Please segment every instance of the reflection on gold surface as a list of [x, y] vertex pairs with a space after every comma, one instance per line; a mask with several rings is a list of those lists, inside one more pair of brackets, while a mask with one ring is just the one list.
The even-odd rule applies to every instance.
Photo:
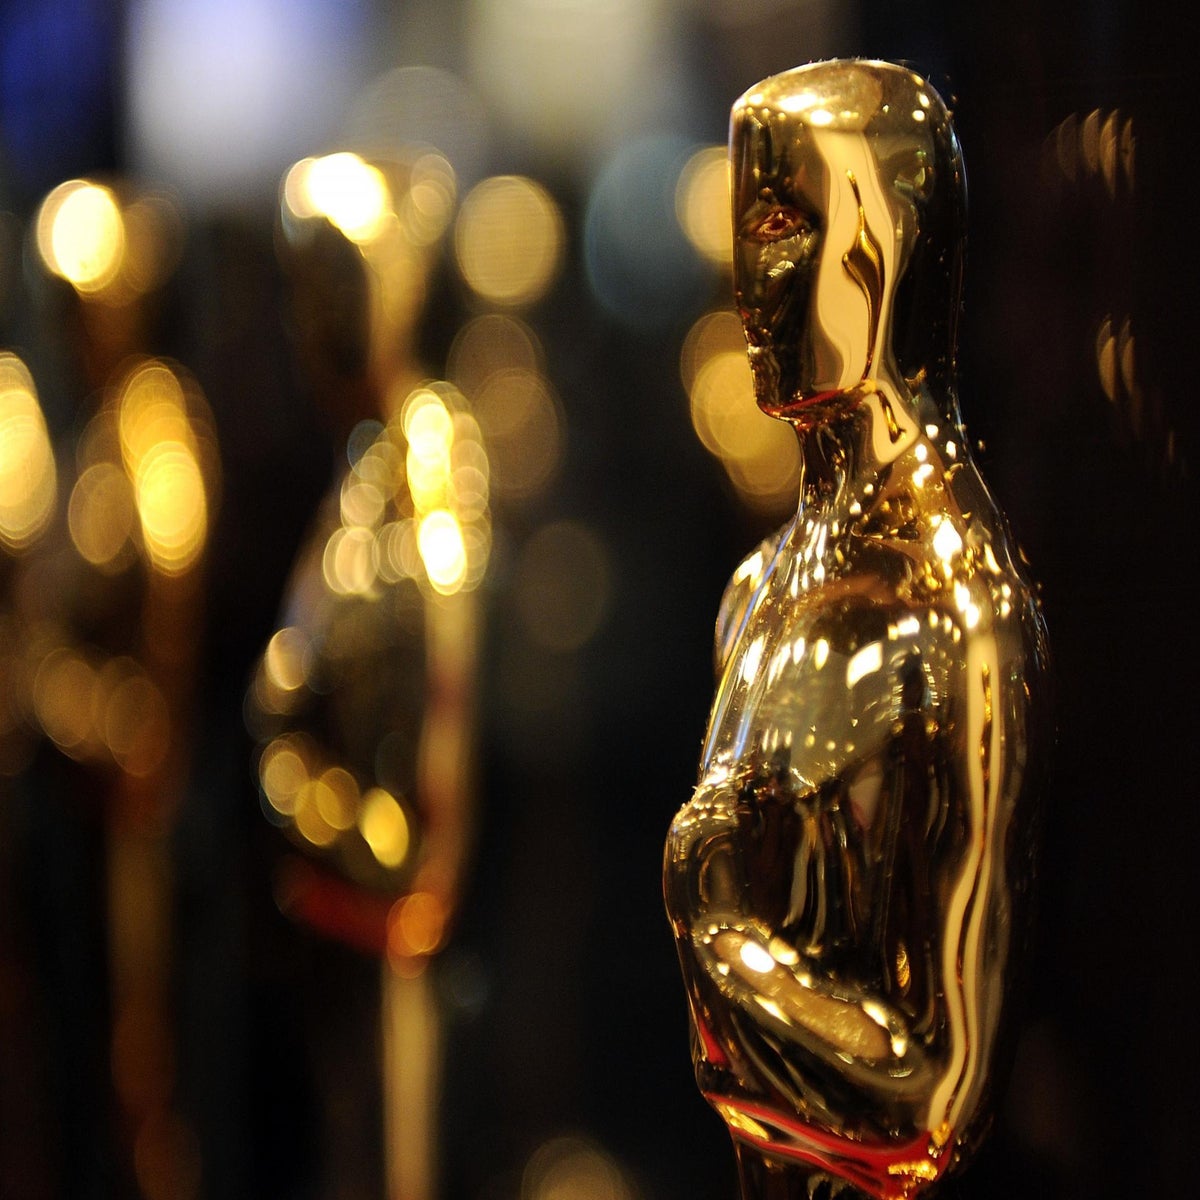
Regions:
[[11, 551], [20, 550], [33, 542], [45, 528], [53, 513], [57, 492], [57, 475], [53, 451], [32, 378], [23, 362], [11, 352], [0, 352], [0, 545]]
[[494, 304], [517, 307], [532, 304], [545, 293], [557, 273], [563, 249], [563, 222], [556, 203], [539, 183], [520, 176], [491, 177], [478, 184], [464, 200], [455, 231], [456, 256], [464, 278], [479, 296]]
[[[805, 1195], [827, 1175], [881, 1200], [912, 1196], [956, 1165], [980, 1139], [1003, 1047], [1007, 997], [1016, 974], [1032, 865], [1033, 810], [1045, 722], [1046, 652], [1040, 612], [1006, 528], [969, 455], [954, 396], [954, 331], [961, 272], [962, 168], [946, 109], [921, 77], [886, 63], [827, 62], [774, 77], [748, 92], [733, 110], [735, 286], [759, 408], [785, 418], [800, 434], [799, 506], [794, 520], [750, 554], [729, 582], [716, 629], [718, 682], [695, 793], [672, 822], [665, 863], [666, 897], [689, 994], [698, 1082], [734, 1135], [745, 1196]], [[698, 433], [723, 456], [745, 438], [728, 395], [742, 393], [742, 425], [752, 421], [748, 391], [723, 348], [701, 361], [698, 332], [685, 357]], [[1117, 352], [1102, 340], [1100, 368], [1115, 377]], [[897, 312], [919, 295], [927, 309]]]

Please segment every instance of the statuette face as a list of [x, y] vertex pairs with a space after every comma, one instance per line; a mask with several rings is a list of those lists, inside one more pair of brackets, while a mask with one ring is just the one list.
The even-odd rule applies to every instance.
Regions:
[[729, 584], [718, 621], [718, 682], [695, 793], [671, 824], [664, 887], [688, 991], [698, 1083], [734, 1135], [746, 1195], [804, 1195], [820, 1176], [880, 1198], [916, 1195], [956, 1165], [983, 1134], [1007, 1032], [1033, 868], [1036, 793], [1046, 720], [1046, 647], [1039, 609], [1003, 520], [969, 455], [953, 391], [954, 332], [961, 276], [964, 188], [961, 159], [946, 108], [929, 84], [908, 70], [880, 62], [827, 62], [789, 72], [754, 87], [733, 107], [732, 138], [736, 297], [745, 327], [759, 405], [797, 427], [804, 462], [797, 518], [744, 560]]

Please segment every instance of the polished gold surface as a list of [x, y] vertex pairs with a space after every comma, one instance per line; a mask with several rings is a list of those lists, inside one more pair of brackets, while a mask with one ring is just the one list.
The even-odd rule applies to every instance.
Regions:
[[958, 413], [954, 381], [954, 333], [962, 264], [965, 179], [959, 149], [945, 104], [921, 77], [890, 63], [820, 62], [766, 80], [739, 99], [732, 116], [735, 283], [759, 405], [797, 427], [803, 463], [797, 517], [738, 567], [723, 600], [717, 630], [718, 683], [695, 794], [674, 819], [666, 848], [665, 891], [689, 996], [698, 1084], [732, 1131], [746, 1196], [805, 1196], [822, 1176], [880, 1198], [912, 1196], [959, 1164], [983, 1132], [1002, 1060], [1033, 872], [1037, 786], [1047, 717], [1046, 645], [1040, 611], [1005, 525], [971, 458]]

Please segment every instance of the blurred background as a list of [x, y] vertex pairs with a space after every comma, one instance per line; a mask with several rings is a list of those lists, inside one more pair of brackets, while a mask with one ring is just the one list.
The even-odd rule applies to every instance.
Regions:
[[[730, 292], [723, 146], [730, 103], [761, 77], [815, 58], [852, 54], [900, 59], [927, 75], [952, 103], [970, 174], [970, 240], [959, 390], [971, 440], [1041, 582], [1057, 669], [1059, 742], [1048, 805], [1032, 987], [995, 1140], [955, 1188], [963, 1197], [1172, 1195], [1184, 1190], [1199, 1063], [1187, 964], [1196, 945], [1194, 727], [1197, 410], [1189, 351], [1196, 323], [1194, 20], [1130, 0], [1009, 5], [759, 0], [1, 0], [0, 5], [0, 1195], [7, 1197], [384, 1197], [408, 1197], [639, 1200], [733, 1196], [732, 1151], [691, 1080], [684, 998], [659, 889], [665, 827], [690, 790], [712, 688], [712, 627], [725, 578], [794, 503], [796, 458], [785, 429], [754, 414]], [[315, 728], [344, 755], [365, 738], [381, 772], [381, 674], [450, 695], [448, 729], [475, 729], [475, 802], [442, 891], [404, 875], [406, 840], [437, 821], [315, 764]], [[367, 475], [407, 451], [408, 508], [385, 514]], [[419, 495], [411, 455], [427, 444], [446, 466], [434, 501]], [[396, 1183], [395, 1158], [406, 1137], [433, 1148], [417, 1182]], [[448, 653], [398, 630], [449, 611]], [[403, 1103], [381, 1064], [426, 1066]], [[356, 698], [349, 717], [326, 711], [347, 688]]]

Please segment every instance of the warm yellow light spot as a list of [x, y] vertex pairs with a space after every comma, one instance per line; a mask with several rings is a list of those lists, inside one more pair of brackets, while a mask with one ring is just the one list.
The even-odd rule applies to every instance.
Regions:
[[308, 636], [296, 626], [286, 626], [275, 632], [269, 641], [264, 656], [264, 665], [270, 684], [283, 691], [294, 691], [303, 685], [307, 676], [305, 657], [309, 644]]
[[747, 349], [744, 330], [738, 314], [730, 309], [721, 309], [704, 314], [694, 323], [685, 338], [680, 356], [680, 373], [684, 388], [690, 396], [698, 373], [714, 355], [724, 352], [734, 353], [745, 358]]
[[881, 641], [873, 641], [860, 649], [851, 656], [846, 667], [846, 683], [847, 689], [853, 687], [863, 678], [881, 669], [883, 658], [883, 647]]
[[696, 152], [684, 166], [677, 186], [675, 200], [677, 217], [688, 239], [705, 258], [723, 267], [732, 267], [732, 227], [730, 213], [730, 182], [728, 152], [724, 147], [712, 146]]
[[540, 369], [542, 358], [541, 346], [535, 334], [522, 322], [514, 317], [498, 313], [490, 313], [475, 318], [466, 324], [455, 337], [448, 355], [448, 375], [466, 395], [474, 397], [489, 378], [499, 371], [515, 369], [536, 372]]
[[178, 441], [194, 447], [194, 432], [188, 417], [186, 397], [179, 377], [164, 362], [149, 360], [142, 363], [129, 374], [121, 390], [118, 411], [118, 425], [123, 459], [131, 475], [136, 475], [142, 460], [157, 444], [166, 441]]
[[770, 508], [793, 502], [797, 494], [800, 463], [798, 442], [791, 427], [762, 413], [755, 403], [752, 379], [744, 350], [717, 351], [698, 369], [691, 392], [691, 412], [694, 429], [707, 449], [722, 460], [726, 470], [742, 497], [757, 507]]
[[693, 425], [701, 441], [710, 452], [719, 457], [737, 457], [755, 444], [758, 425], [754, 422], [757, 415], [766, 429], [775, 422], [758, 412], [755, 404], [753, 384], [745, 354], [727, 351], [714, 354], [698, 371], [691, 393], [691, 413]]
[[450, 478], [454, 425], [451, 415], [435, 392], [421, 388], [409, 398], [402, 411], [401, 422], [408, 445], [406, 468], [409, 489], [414, 503], [421, 510], [428, 510], [443, 503]]
[[207, 532], [207, 499], [202, 473], [192, 449], [180, 441], [162, 441], [150, 448], [142, 458], [135, 480], [135, 493], [146, 549], [153, 565], [166, 574], [181, 574], [194, 565], [202, 552]]
[[110, 691], [104, 707], [104, 735], [108, 748], [117, 764], [130, 775], [141, 777], [151, 774], [163, 761], [170, 738], [170, 722], [164, 697], [152, 681], [140, 672], [126, 674]]
[[319, 848], [324, 848], [332, 844], [338, 833], [338, 829], [328, 822], [324, 814], [332, 802], [322, 793], [328, 790], [322, 780], [310, 778], [301, 785], [295, 797], [295, 807], [292, 816], [296, 830], [306, 841]]
[[57, 476], [52, 446], [30, 374], [21, 360], [12, 353], [0, 353], [0, 544], [16, 551], [27, 546], [43, 531], [52, 516], [57, 491]]
[[320, 776], [314, 797], [322, 818], [331, 827], [339, 832], [349, 828], [354, 824], [359, 800], [359, 788], [353, 776], [343, 768], [335, 766], [327, 769]]
[[443, 905], [434, 893], [419, 891], [397, 901], [390, 911], [388, 919], [389, 952], [403, 958], [432, 954], [440, 945], [445, 929], [446, 913]]
[[123, 553], [134, 531], [137, 515], [133, 490], [125, 473], [112, 462], [102, 461], [86, 469], [77, 480], [68, 502], [68, 527], [74, 545], [85, 560], [101, 569], [123, 566]]
[[42, 729], [57, 745], [68, 753], [75, 751], [92, 739], [96, 676], [89, 664], [66, 648], [60, 648], [51, 652], [38, 666], [34, 680], [33, 697], [34, 713]]
[[484, 180], [465, 198], [456, 226], [455, 243], [458, 264], [466, 282], [484, 299], [500, 305], [517, 306], [534, 303], [546, 292], [559, 267], [563, 242], [563, 222], [557, 205], [541, 185], [521, 176], [499, 176]]
[[41, 257], [49, 270], [70, 282], [80, 293], [89, 294], [100, 292], [115, 279], [120, 268], [125, 242], [123, 220], [116, 200], [110, 189], [82, 180], [72, 180], [58, 186], [44, 200], [36, 220], [36, 240]]
[[946, 566], [950, 565], [952, 559], [962, 551], [962, 538], [950, 520], [943, 519], [935, 530], [932, 540], [933, 547], [938, 557]]
[[602, 1149], [586, 1139], [574, 1136], [555, 1137], [537, 1148], [524, 1169], [520, 1190], [520, 1200], [631, 1200], [637, 1192], [626, 1179], [618, 1163]]
[[408, 821], [400, 804], [383, 788], [373, 788], [364, 795], [362, 805], [358, 815], [358, 827], [373, 855], [382, 866], [391, 869], [399, 867], [407, 856], [410, 840]]
[[399, 216], [407, 239], [417, 245], [432, 245], [448, 228], [453, 214], [457, 191], [457, 184], [454, 171], [450, 163], [440, 154], [431, 153], [420, 156], [412, 165], [407, 191], [399, 207]]
[[343, 152], [317, 158], [305, 159], [293, 166], [286, 176], [284, 184], [284, 201], [293, 214], [298, 218], [324, 217], [355, 243], [365, 244], [378, 235], [391, 208], [390, 190], [382, 173], [355, 154]]
[[422, 566], [416, 538], [416, 522], [410, 518], [401, 521], [388, 523], [378, 533], [376, 539], [380, 578], [387, 582], [395, 582], [402, 578], [414, 578], [421, 574]]
[[376, 526], [381, 519], [386, 502], [383, 490], [372, 481], [363, 480], [352, 473], [346, 478], [341, 490], [341, 519], [346, 526]]
[[273, 740], [263, 751], [259, 765], [259, 779], [264, 795], [275, 810], [286, 816], [294, 814], [301, 789], [310, 781], [310, 775], [303, 744], [292, 737], [283, 736]]
[[326, 544], [323, 560], [323, 575], [330, 589], [342, 595], [364, 594], [372, 588], [378, 575], [378, 550], [372, 530], [361, 527], [346, 528], [340, 527], [331, 534]]
[[459, 590], [466, 573], [467, 562], [462, 529], [456, 517], [444, 508], [430, 513], [421, 520], [417, 535], [418, 548], [429, 580], [436, 591], [443, 594], [452, 594]]
[[554, 476], [561, 462], [564, 446], [564, 422], [557, 400], [545, 378], [535, 371], [518, 368], [498, 371], [489, 376], [476, 396], [474, 409], [486, 439], [492, 489], [503, 499], [516, 501], [529, 499], [543, 491]]
[[749, 940], [742, 943], [738, 954], [746, 968], [760, 974], [771, 972], [777, 965], [768, 951], [758, 943]]

